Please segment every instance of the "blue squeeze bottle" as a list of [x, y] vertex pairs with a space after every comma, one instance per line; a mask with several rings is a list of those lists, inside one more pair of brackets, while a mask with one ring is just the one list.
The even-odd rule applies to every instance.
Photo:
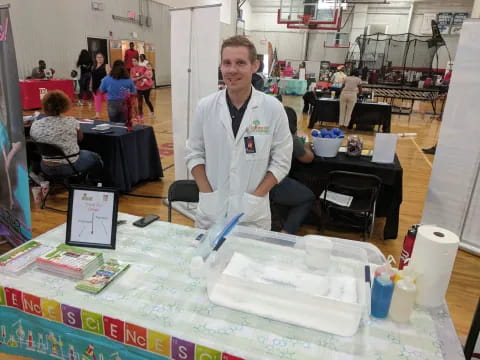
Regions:
[[377, 318], [386, 318], [389, 312], [390, 305], [393, 293], [394, 288], [394, 284], [390, 277], [389, 272], [382, 272], [379, 276], [375, 277], [372, 289], [371, 306], [371, 315]]

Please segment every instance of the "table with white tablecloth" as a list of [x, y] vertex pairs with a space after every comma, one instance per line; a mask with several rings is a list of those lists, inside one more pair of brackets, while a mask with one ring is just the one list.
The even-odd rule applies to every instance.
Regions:
[[[415, 308], [409, 325], [400, 325], [388, 320], [373, 319], [367, 316], [361, 321], [359, 330], [353, 337], [342, 337], [277, 321], [215, 305], [208, 300], [205, 279], [190, 277], [190, 261], [192, 257], [192, 242], [203, 230], [157, 221], [144, 228], [138, 228], [131, 225], [138, 218], [127, 214], [119, 214], [119, 219], [128, 223], [117, 227], [117, 250], [103, 250], [105, 260], [112, 257], [131, 263], [131, 267], [97, 296], [74, 289], [76, 281], [43, 272], [33, 267], [17, 277], [0, 273], [0, 353], [15, 354], [37, 359], [51, 359], [51, 353], [58, 359], [93, 359], [92, 354], [98, 359], [160, 359], [201, 359], [205, 360], [262, 359], [316, 360], [321, 359], [435, 359], [462, 360], [462, 350], [446, 306], [430, 311]], [[264, 240], [278, 243], [278, 252], [287, 253], [299, 238], [265, 231], [254, 231], [240, 227], [226, 240], [246, 252], [261, 254], [271, 251], [272, 245]], [[64, 242], [66, 226], [62, 225], [35, 239], [52, 247]], [[373, 245], [351, 241], [349, 244], [365, 248], [369, 253], [369, 261], [374, 265], [383, 261], [384, 257]], [[331, 239], [336, 243], [347, 240]]]

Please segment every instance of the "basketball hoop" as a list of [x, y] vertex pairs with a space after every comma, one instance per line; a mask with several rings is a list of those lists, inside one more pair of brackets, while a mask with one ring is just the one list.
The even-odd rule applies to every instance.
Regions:
[[305, 26], [308, 26], [310, 24], [312, 17], [312, 15], [310, 14], [305, 14], [303, 15], [299, 15], [298, 17]]

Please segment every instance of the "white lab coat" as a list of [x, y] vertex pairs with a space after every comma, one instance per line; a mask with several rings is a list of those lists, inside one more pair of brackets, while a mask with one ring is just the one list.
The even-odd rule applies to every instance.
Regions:
[[[252, 88], [252, 94], [235, 139], [232, 130], [232, 122], [226, 99], [226, 90], [220, 91], [200, 100], [187, 142], [185, 159], [189, 171], [199, 164], [205, 164], [207, 178], [214, 191], [210, 193], [200, 193], [196, 217], [196, 227], [208, 228], [216, 221], [228, 216], [235, 215], [241, 212], [246, 214], [240, 219], [240, 224], [271, 230], [271, 221], [269, 196], [259, 197], [252, 195], [269, 170], [279, 183], [288, 173], [291, 165], [292, 149], [292, 137], [289, 130], [288, 120], [282, 104], [275, 98], [264, 94]], [[256, 153], [246, 153], [245, 138], [253, 135], [256, 149]]]

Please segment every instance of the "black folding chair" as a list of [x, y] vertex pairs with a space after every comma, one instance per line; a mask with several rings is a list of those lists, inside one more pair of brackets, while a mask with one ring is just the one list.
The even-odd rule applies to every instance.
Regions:
[[[376, 203], [381, 186], [382, 180], [375, 175], [343, 171], [331, 171], [328, 175], [328, 179], [322, 199], [326, 223], [332, 220], [342, 225], [354, 228], [359, 228], [363, 230], [364, 240], [371, 237], [373, 231], [375, 215]], [[328, 191], [354, 197], [349, 206], [344, 206], [327, 200]]]
[[67, 164], [72, 168], [72, 174], [67, 176], [55, 176], [44, 174], [46, 179], [50, 182], [51, 185], [42, 200], [41, 208], [44, 209], [46, 205], [46, 201], [55, 184], [61, 184], [68, 189], [70, 183], [83, 183], [85, 180], [86, 172], [82, 172], [78, 171], [70, 159], [79, 154], [66, 155], [61, 148], [56, 145], [52, 144], [34, 141], [30, 139], [31, 140], [27, 140], [27, 148], [30, 151], [39, 155], [44, 159], [49, 160], [66, 160]]
[[476, 310], [474, 315], [469, 333], [467, 337], [466, 343], [464, 349], [464, 353], [466, 360], [469, 360], [473, 358], [479, 358], [480, 354], [475, 354], [474, 352], [478, 339], [480, 331], [480, 297], [479, 299]]
[[199, 190], [197, 185], [194, 180], [177, 180], [170, 185], [168, 192], [168, 221], [171, 222], [172, 202], [178, 201], [198, 203], [199, 199]]

